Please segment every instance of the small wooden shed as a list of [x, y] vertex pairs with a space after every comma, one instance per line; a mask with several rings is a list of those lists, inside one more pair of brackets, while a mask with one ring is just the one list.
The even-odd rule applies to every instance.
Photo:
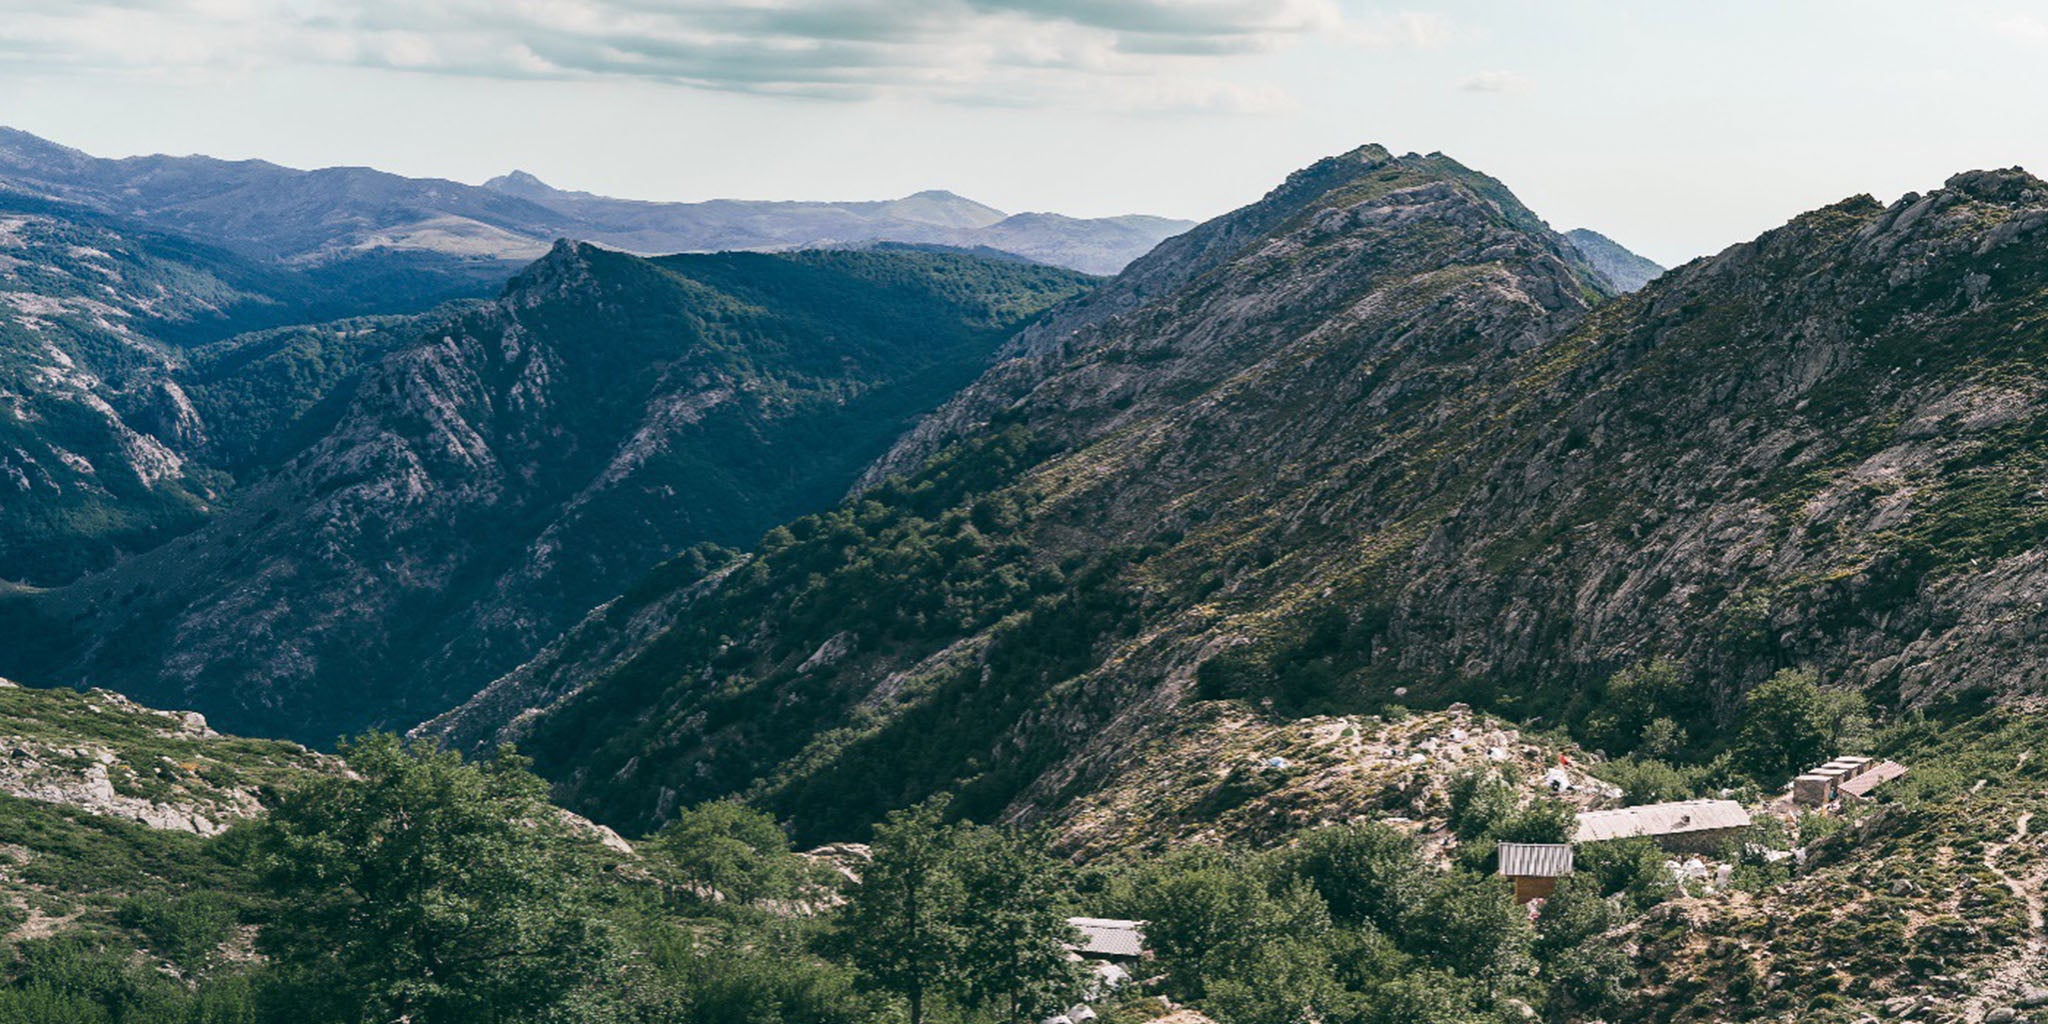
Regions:
[[1574, 863], [1573, 848], [1568, 844], [1504, 843], [1497, 846], [1498, 873], [1510, 879], [1514, 887], [1514, 898], [1518, 904], [1525, 904], [1535, 899], [1547, 898], [1554, 893], [1557, 878], [1573, 873]]

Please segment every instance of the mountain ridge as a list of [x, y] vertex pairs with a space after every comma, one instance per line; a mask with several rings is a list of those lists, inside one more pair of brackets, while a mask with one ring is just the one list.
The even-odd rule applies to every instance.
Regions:
[[[2043, 422], [2038, 308], [2048, 269], [2026, 244], [2048, 225], [2048, 186], [2018, 171], [1965, 172], [1929, 196], [1839, 202], [1598, 306], [1599, 276], [1540, 222], [1446, 159], [1362, 152], [1325, 168], [1324, 203], [1258, 214], [1271, 228], [1192, 273], [1146, 262], [1013, 339], [1003, 360], [876, 465], [841, 510], [773, 532], [742, 569], [683, 605], [669, 630], [502, 734], [531, 748], [573, 806], [630, 829], [658, 824], [676, 802], [739, 794], [825, 833], [934, 792], [955, 792], [967, 814], [1056, 822], [1075, 797], [1115, 784], [1126, 757], [1207, 700], [1243, 701], [1277, 715], [1373, 713], [1390, 703], [1468, 701], [1513, 717], [1578, 727], [1617, 667], [1668, 656], [1705, 699], [1679, 726], [1706, 750], [1746, 691], [1780, 668], [1810, 664], [1829, 682], [1916, 707], [2043, 688], [2023, 653], [2035, 628], [2020, 605], [2042, 585], [2032, 542], [2048, 530], [2024, 500], [2028, 443]], [[881, 570], [912, 554], [934, 560], [908, 577]], [[1172, 243], [1196, 251], [1229, 217]], [[925, 748], [914, 764], [889, 759], [914, 735]], [[1154, 274], [1166, 287], [1134, 298]]]
[[[291, 168], [264, 161], [154, 155], [105, 160], [10, 128], [0, 135], [0, 187], [90, 205], [161, 230], [225, 240], [244, 255], [291, 265], [376, 267], [399, 256], [413, 260], [415, 272], [434, 276], [447, 297], [479, 295], [523, 264], [542, 255], [557, 237], [574, 237], [645, 255], [706, 251], [790, 249], [875, 241], [935, 243], [971, 248], [980, 244], [1091, 273], [1111, 273], [1188, 222], [1139, 217], [1018, 222], [991, 236], [984, 231], [1008, 219], [1002, 212], [942, 190], [927, 190], [897, 199], [851, 202], [709, 200], [690, 204], [627, 200], [556, 189], [526, 172], [498, 176], [480, 187], [437, 178], [414, 179], [366, 167]], [[364, 306], [357, 313], [399, 312]]]
[[200, 389], [203, 399], [252, 394], [273, 402], [266, 374], [300, 372], [292, 348], [307, 341], [313, 362], [330, 364], [329, 343], [378, 352], [359, 368], [331, 367], [334, 395], [323, 404], [287, 406], [305, 447], [272, 449], [225, 508], [194, 530], [63, 587], [12, 597], [0, 623], [11, 635], [7, 672], [25, 680], [64, 678], [200, 708], [227, 726], [320, 742], [376, 724], [405, 725], [444, 709], [537, 647], [663, 558], [702, 541], [741, 542], [796, 511], [828, 504], [911, 416], [971, 377], [1008, 327], [1091, 282], [1080, 274], [1039, 265], [924, 252], [737, 253], [646, 259], [565, 240], [511, 282], [498, 300], [357, 331], [292, 331], [239, 344], [283, 347], [275, 370], [261, 357]]
[[[1145, 695], [1098, 677], [1140, 621], [1158, 536], [1193, 535], [1187, 474], [1210, 479], [1212, 508], [1245, 499], [1270, 437], [1236, 450], [1221, 438], [1290, 421], [1281, 444], [1297, 452], [1341, 426], [1292, 422], [1282, 397], [1331, 375], [1317, 361], [1382, 363], [1384, 372], [1429, 361], [1432, 346], [1472, 347], [1461, 335], [1478, 322], [1497, 328], [1480, 350], [1502, 354], [1540, 344], [1583, 314], [1601, 294], [1599, 277], [1496, 183], [1439, 156], [1397, 158], [1374, 146], [1310, 167], [1256, 206], [1198, 228], [1010, 342], [1009, 357], [966, 394], [1025, 395], [965, 430], [917, 475], [867, 492], [844, 510], [766, 542], [772, 555], [731, 576], [632, 663], [529, 723], [521, 738], [585, 808], [640, 828], [661, 812], [630, 803], [633, 785], [614, 773], [633, 749], [636, 770], [686, 801], [759, 772], [758, 798], [798, 819], [800, 834], [878, 809], [825, 783], [875, 773], [874, 790], [891, 791], [899, 772], [868, 761], [906, 729], [941, 736], [962, 756], [1010, 728], [1033, 730], [1051, 698], [1087, 713], [1103, 744], [1146, 717], [1168, 722], [1172, 687]], [[845, 530], [885, 547], [867, 555], [855, 539], [850, 573], [895, 543], [934, 545], [945, 591], [972, 608], [960, 634], [905, 624], [829, 627], [807, 612], [803, 632], [782, 636], [782, 601], [837, 607], [855, 597], [803, 598], [786, 573], [840, 564], [821, 543]], [[664, 695], [661, 675], [690, 664], [704, 631], [751, 637], [730, 699], [681, 686]], [[1032, 783], [1044, 742], [1016, 737], [971, 789], [971, 806], [992, 813]], [[1077, 661], [1050, 674], [977, 687], [975, 667], [1030, 657], [1003, 649], [1030, 643], [1033, 629], [1080, 630], [1059, 648]], [[876, 600], [920, 608], [937, 599], [897, 592], [909, 579], [880, 585], [857, 602], [894, 624]], [[776, 692], [805, 694], [793, 722], [776, 713], [758, 724], [722, 706], [777, 707]], [[859, 726], [840, 740], [827, 726], [805, 750], [807, 723], [845, 706]], [[944, 785], [944, 755], [928, 755], [901, 786]], [[1211, 435], [1214, 452], [1170, 454], [1174, 433]], [[659, 762], [635, 746], [646, 728], [668, 732]], [[956, 569], [946, 550], [971, 521], [989, 546], [967, 540]], [[699, 763], [695, 785], [668, 773], [674, 757]], [[1095, 719], [1113, 691], [1132, 700], [1111, 721]], [[725, 619], [727, 606], [768, 609], [758, 621]], [[988, 577], [1015, 576], [1010, 594], [983, 590]], [[703, 714], [714, 724], [676, 734], [676, 721]], [[577, 736], [608, 737], [604, 750], [575, 749]], [[1341, 327], [1316, 318], [1331, 309], [1347, 311]], [[1121, 468], [1076, 461], [1089, 451]], [[953, 724], [933, 734], [932, 714]], [[1133, 299], [1154, 286], [1160, 299]]]
[[1577, 228], [1564, 233], [1567, 240], [1614, 284], [1619, 292], [1635, 292], [1664, 272], [1666, 268], [1633, 252], [1601, 233], [1585, 228]]

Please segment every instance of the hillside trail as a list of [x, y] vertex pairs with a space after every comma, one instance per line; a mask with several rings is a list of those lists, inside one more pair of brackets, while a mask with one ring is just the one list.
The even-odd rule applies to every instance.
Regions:
[[2048, 858], [2034, 865], [2024, 875], [2016, 877], [1998, 865], [2001, 854], [2028, 838], [2033, 812], [2018, 814], [2013, 833], [2004, 841], [1985, 844], [1983, 860], [1985, 867], [2001, 880], [2027, 908], [2027, 936], [2024, 951], [1984, 978], [1969, 1002], [1963, 1020], [1979, 1020], [1991, 1007], [2008, 1006], [2024, 989], [2040, 984], [2043, 978], [2044, 960], [2048, 960], [2048, 909], [2041, 894], [2043, 884], [2048, 882]]

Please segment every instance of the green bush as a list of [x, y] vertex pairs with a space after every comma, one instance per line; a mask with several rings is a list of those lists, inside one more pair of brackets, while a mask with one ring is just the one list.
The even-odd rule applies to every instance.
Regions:
[[151, 948], [183, 968], [194, 970], [208, 966], [218, 949], [233, 936], [241, 915], [240, 901], [221, 892], [199, 891], [174, 896], [153, 894], [130, 897], [117, 908], [116, 919], [122, 926], [133, 929], [146, 940]]
[[1620, 896], [1639, 909], [1646, 909], [1670, 897], [1677, 888], [1667, 865], [1668, 857], [1653, 841], [1641, 838], [1631, 838], [1578, 845], [1574, 869], [1595, 879], [1601, 896]]
[[1652, 757], [1631, 756], [1593, 765], [1588, 769], [1591, 774], [1622, 789], [1625, 803], [1631, 806], [1696, 798], [1703, 790], [1703, 769], [1678, 767]]

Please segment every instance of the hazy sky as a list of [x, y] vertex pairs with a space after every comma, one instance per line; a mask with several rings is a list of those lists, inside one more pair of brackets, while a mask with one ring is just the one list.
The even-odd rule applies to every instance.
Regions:
[[1860, 192], [1926, 191], [1960, 168], [2025, 164], [2048, 171], [2048, 3], [2043, 0], [1536, 0], [1385, 4], [1353, 0], [0, 0], [0, 121], [102, 155], [199, 152], [306, 166], [356, 164], [475, 182], [518, 166], [560, 186], [640, 198], [875, 198], [945, 187], [1002, 208], [1096, 215], [1138, 211], [1202, 219], [1254, 199], [1293, 168], [1371, 140], [1400, 151], [1443, 151], [1504, 180], [1556, 227], [1591, 226], [1667, 264], [1720, 249], [1814, 206]]

